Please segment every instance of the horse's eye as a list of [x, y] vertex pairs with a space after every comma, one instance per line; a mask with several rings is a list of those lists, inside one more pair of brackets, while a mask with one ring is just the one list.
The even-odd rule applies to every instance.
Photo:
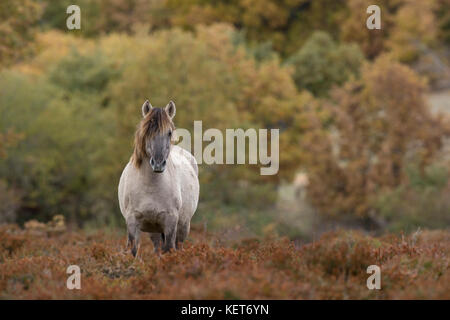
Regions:
[[172, 131], [169, 131], [168, 136], [171, 137], [172, 135]]

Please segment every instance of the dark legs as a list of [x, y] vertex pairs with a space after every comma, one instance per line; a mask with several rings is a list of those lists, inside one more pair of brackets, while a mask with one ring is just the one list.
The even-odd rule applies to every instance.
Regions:
[[177, 228], [177, 221], [174, 221], [174, 222], [166, 224], [165, 228], [164, 229], [164, 236], [165, 240], [163, 244], [163, 254], [171, 250], [169, 249], [175, 249], [176, 238]]
[[128, 234], [127, 247], [130, 246], [131, 248], [131, 252], [134, 257], [137, 257], [140, 246], [140, 231], [138, 226], [134, 218], [132, 218], [127, 220], [127, 226]]
[[190, 222], [185, 223], [187, 224], [180, 224], [177, 229], [176, 244], [176, 249], [182, 249], [182, 244], [187, 237], [189, 233], [190, 229]]
[[[163, 233], [150, 233], [150, 238], [154, 246], [154, 252], [158, 254], [161, 252], [165, 253], [171, 250], [180, 249], [182, 248], [182, 244], [189, 233], [190, 226], [189, 222], [178, 226], [178, 220], [176, 216], [168, 216], [165, 222], [165, 225], [163, 229]], [[133, 217], [127, 220], [128, 237], [127, 240], [127, 249], [129, 246], [134, 257], [138, 256], [140, 245], [140, 229]]]
[[150, 238], [153, 243], [154, 247], [154, 252], [158, 254], [160, 253], [161, 249], [161, 245], [164, 241], [164, 234], [162, 233], [150, 233]]

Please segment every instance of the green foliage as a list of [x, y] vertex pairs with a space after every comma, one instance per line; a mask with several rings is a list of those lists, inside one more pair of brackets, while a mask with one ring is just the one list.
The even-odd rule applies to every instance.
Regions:
[[277, 52], [273, 48], [272, 42], [268, 41], [261, 43], [251, 44], [247, 42], [246, 37], [246, 32], [243, 30], [233, 32], [232, 35], [231, 40], [236, 47], [245, 47], [249, 55], [253, 57], [256, 61], [260, 61], [273, 59], [278, 57]]
[[385, 219], [388, 224], [388, 229], [394, 231], [404, 231], [408, 232], [416, 230], [418, 227], [425, 228], [442, 228], [450, 224], [450, 205], [449, 196], [450, 186], [448, 178], [448, 168], [433, 166], [429, 166], [422, 174], [418, 167], [411, 167], [407, 170], [409, 181], [408, 183], [400, 186], [389, 192], [381, 192], [375, 200], [375, 207], [380, 211], [380, 215]]
[[295, 70], [293, 77], [299, 89], [307, 89], [317, 96], [326, 96], [330, 88], [334, 85], [341, 85], [349, 79], [358, 77], [360, 65], [362, 64], [364, 58], [362, 53], [356, 45], [338, 44], [325, 32], [317, 31], [310, 37], [300, 50], [287, 59], [287, 64], [293, 66]]
[[44, 8], [40, 22], [44, 30], [45, 29], [58, 29], [63, 31], [67, 31], [66, 21], [69, 15], [65, 12], [70, 5], [77, 5], [80, 7], [81, 23], [81, 30], [73, 30], [69, 31], [74, 35], [81, 36], [92, 36], [99, 33], [98, 27], [99, 21], [99, 17], [103, 16], [106, 13], [101, 11], [101, 7], [102, 1], [92, 0], [61, 0], [57, 1], [45, 0], [39, 0], [44, 3]]
[[0, 77], [1, 87], [8, 93], [1, 96], [0, 105], [1, 114], [0, 127], [2, 131], [12, 128], [24, 135], [15, 148], [9, 149], [7, 159], [1, 160], [0, 175], [5, 178], [9, 184], [20, 190], [23, 195], [18, 221], [23, 222], [37, 214], [41, 218], [48, 218], [55, 214], [63, 213], [75, 221], [87, 218], [92, 214], [92, 206], [102, 204], [102, 199], [96, 199], [101, 193], [102, 186], [97, 184], [96, 175], [105, 155], [103, 152], [108, 144], [109, 126], [108, 115], [99, 109], [99, 99], [95, 97], [81, 96], [67, 96], [43, 79], [37, 82], [23, 76], [8, 72], [3, 72]]
[[100, 93], [105, 90], [109, 82], [114, 80], [118, 73], [114, 68], [101, 51], [96, 51], [87, 55], [83, 55], [78, 52], [76, 48], [72, 48], [70, 54], [65, 57], [49, 70], [49, 80], [54, 84], [69, 92], [74, 92], [79, 91], [89, 93]]
[[418, 190], [426, 188], [432, 188], [437, 190], [441, 190], [447, 185], [449, 171], [444, 167], [434, 165], [425, 168], [424, 173], [415, 166], [411, 166], [406, 169], [409, 182], [409, 186]]

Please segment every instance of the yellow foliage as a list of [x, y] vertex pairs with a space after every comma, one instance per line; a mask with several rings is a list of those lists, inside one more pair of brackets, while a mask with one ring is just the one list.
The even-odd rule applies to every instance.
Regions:
[[393, 18], [395, 25], [392, 30], [387, 45], [391, 51], [392, 50], [395, 57], [404, 62], [411, 62], [417, 58], [424, 46], [431, 46], [435, 41], [437, 36], [438, 28], [434, 11], [436, 10], [437, 4], [435, 0], [422, 1], [408, 0], [404, 0], [402, 5]]

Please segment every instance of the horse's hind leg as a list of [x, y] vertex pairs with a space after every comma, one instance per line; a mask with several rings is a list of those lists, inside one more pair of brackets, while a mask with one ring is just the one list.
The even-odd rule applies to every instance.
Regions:
[[163, 234], [159, 233], [150, 233], [150, 239], [152, 240], [154, 247], [154, 252], [158, 254], [160, 253], [161, 245], [163, 238]]

